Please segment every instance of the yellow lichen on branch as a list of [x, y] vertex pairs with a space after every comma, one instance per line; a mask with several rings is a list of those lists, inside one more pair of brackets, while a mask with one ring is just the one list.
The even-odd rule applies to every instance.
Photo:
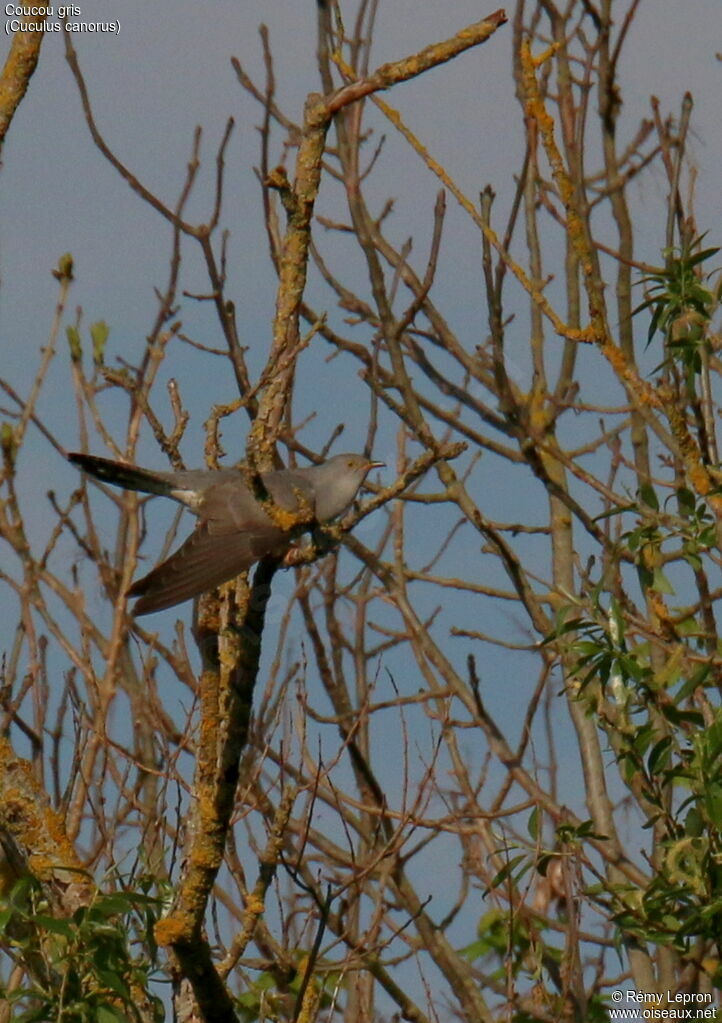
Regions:
[[0, 737], [0, 831], [4, 839], [3, 846], [10, 844], [17, 855], [17, 862], [13, 863], [15, 876], [21, 876], [24, 870], [52, 888], [57, 896], [60, 907], [65, 911], [72, 912], [80, 905], [88, 902], [92, 894], [92, 886], [72, 844], [68, 839], [62, 817], [51, 807], [49, 797], [35, 779], [31, 765], [16, 755], [7, 739]]
[[520, 50], [521, 77], [527, 115], [538, 129], [559, 195], [565, 209], [566, 231], [582, 269], [593, 340], [638, 407], [665, 411], [679, 453], [683, 460], [688, 481], [697, 494], [708, 499], [718, 518], [722, 516], [722, 498], [712, 493], [716, 485], [703, 461], [699, 447], [690, 433], [685, 419], [671, 395], [665, 394], [640, 377], [637, 369], [611, 337], [606, 322], [602, 286], [597, 269], [595, 255], [571, 177], [555, 139], [553, 119], [547, 110], [537, 79], [536, 69], [556, 51], [554, 45], [537, 58], [532, 55], [529, 40], [523, 40]]
[[722, 496], [717, 492], [720, 483], [715, 480], [702, 458], [699, 446], [691, 434], [684, 415], [670, 394], [666, 396], [665, 408], [671, 429], [678, 443], [684, 462], [687, 480], [694, 491], [708, 501], [718, 519], [722, 519]]
[[26, 17], [28, 22], [34, 22], [38, 27], [38, 31], [15, 31], [10, 50], [0, 77], [0, 150], [13, 117], [28, 87], [30, 79], [35, 71], [44, 34], [42, 29], [43, 13]]
[[160, 944], [167, 945], [182, 940], [190, 941], [201, 924], [209, 892], [223, 859], [226, 819], [218, 804], [218, 755], [223, 727], [220, 691], [222, 671], [205, 670], [198, 681], [201, 708], [200, 725], [197, 743], [197, 762], [194, 788], [196, 803], [191, 818], [192, 835], [188, 847], [188, 858], [186, 868], [174, 909], [156, 925], [156, 938]]
[[187, 939], [189, 930], [188, 923], [188, 919], [178, 912], [175, 912], [158, 920], [154, 926], [154, 936], [157, 943], [160, 947], [168, 947]]
[[484, 43], [507, 19], [505, 11], [501, 8], [481, 21], [471, 24], [448, 39], [431, 45], [408, 57], [382, 65], [368, 76], [351, 82], [337, 91], [328, 101], [329, 112], [334, 113], [350, 103], [407, 80], [454, 58], [466, 50]]
[[[538, 129], [559, 195], [565, 208], [567, 233], [582, 268], [594, 341], [600, 346], [610, 346], [605, 355], [613, 357], [616, 364], [615, 369], [621, 366], [620, 358], [624, 358], [622, 351], [613, 354], [611, 349], [616, 349], [608, 335], [600, 282], [596, 272], [594, 255], [580, 211], [573, 181], [566, 169], [562, 155], [555, 140], [553, 119], [547, 110], [537, 81], [536, 70], [542, 58], [534, 59], [528, 40], [523, 40], [520, 51], [521, 81], [524, 94], [525, 109], [528, 117]], [[553, 47], [545, 52], [544, 59], [554, 51]], [[648, 403], [654, 404], [651, 393], [647, 398]], [[640, 389], [649, 386], [639, 380]]]

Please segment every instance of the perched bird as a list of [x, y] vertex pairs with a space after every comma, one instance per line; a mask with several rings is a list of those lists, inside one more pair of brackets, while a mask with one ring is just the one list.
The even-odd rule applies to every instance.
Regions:
[[135, 491], [169, 497], [187, 506], [199, 517], [195, 529], [175, 553], [130, 587], [127, 595], [140, 598], [134, 606], [134, 614], [141, 615], [164, 609], [217, 587], [267, 555], [283, 556], [299, 529], [298, 519], [309, 513], [315, 522], [324, 523], [336, 518], [350, 506], [370, 469], [384, 465], [359, 454], [340, 454], [319, 465], [295, 469], [283, 469], [260, 474], [263, 488], [277, 509], [290, 514], [288, 527], [271, 517], [263, 501], [249, 487], [242, 471], [237, 469], [166, 472], [150, 470], [82, 453], [69, 453], [69, 461], [101, 481]]

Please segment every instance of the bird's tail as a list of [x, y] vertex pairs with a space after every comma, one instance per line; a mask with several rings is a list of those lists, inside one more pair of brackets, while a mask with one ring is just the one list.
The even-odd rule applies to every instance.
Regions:
[[159, 473], [103, 458], [82, 453], [69, 453], [67, 457], [70, 462], [101, 481], [135, 491], [164, 496], [171, 496], [172, 484], [163, 473]]

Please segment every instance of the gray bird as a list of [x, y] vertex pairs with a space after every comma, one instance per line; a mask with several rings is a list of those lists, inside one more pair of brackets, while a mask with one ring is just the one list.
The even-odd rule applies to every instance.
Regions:
[[[193, 532], [175, 553], [130, 587], [127, 595], [140, 598], [134, 606], [134, 614], [140, 615], [162, 610], [214, 588], [231, 579], [266, 555], [283, 556], [299, 528], [284, 529], [271, 518], [260, 499], [249, 489], [243, 472], [237, 469], [158, 472], [82, 453], [69, 453], [68, 460], [101, 481], [130, 490], [169, 497], [189, 507], [199, 520]], [[369, 471], [384, 464], [358, 454], [340, 454], [319, 465], [291, 470], [285, 469], [260, 474], [263, 486], [277, 508], [293, 513], [312, 512], [315, 522], [324, 523], [336, 518], [350, 506]]]

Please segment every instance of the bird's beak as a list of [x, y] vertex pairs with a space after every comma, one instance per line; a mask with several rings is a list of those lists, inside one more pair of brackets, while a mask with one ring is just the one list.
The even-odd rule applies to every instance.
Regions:
[[386, 463], [379, 461], [370, 461], [368, 464], [369, 471], [375, 468], [385, 467]]

